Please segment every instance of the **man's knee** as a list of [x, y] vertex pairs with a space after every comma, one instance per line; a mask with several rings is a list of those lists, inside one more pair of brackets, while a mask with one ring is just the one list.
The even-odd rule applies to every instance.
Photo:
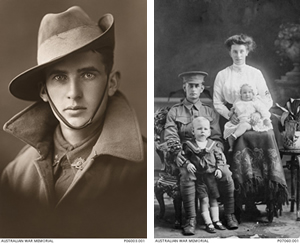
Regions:
[[191, 181], [195, 181], [196, 179], [195, 175], [192, 173], [186, 170], [188, 169], [184, 168], [180, 168], [180, 182]]
[[220, 181], [231, 182], [232, 182], [233, 184], [232, 173], [229, 169], [229, 165], [225, 165], [222, 169], [222, 179], [221, 177]]

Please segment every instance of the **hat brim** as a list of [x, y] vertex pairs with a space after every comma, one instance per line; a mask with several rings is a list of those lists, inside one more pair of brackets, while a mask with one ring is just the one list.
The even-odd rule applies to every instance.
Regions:
[[30, 101], [36, 101], [40, 99], [40, 88], [38, 84], [44, 81], [45, 77], [45, 73], [44, 72], [46, 67], [59, 61], [67, 57], [72, 54], [83, 51], [96, 49], [108, 47], [109, 48], [114, 49], [115, 44], [114, 31], [114, 19], [111, 14], [107, 14], [100, 18], [98, 24], [99, 28], [103, 28], [103, 23], [111, 22], [106, 30], [97, 37], [81, 47], [74, 50], [66, 54], [56, 58], [48, 62], [33, 67], [25, 71], [14, 78], [9, 84], [9, 90], [12, 95], [20, 99]]
[[181, 78], [187, 75], [198, 75], [196, 74], [200, 75], [203, 75], [204, 77], [208, 76], [208, 73], [201, 71], [189, 71], [181, 73], [177, 76], [180, 78]]

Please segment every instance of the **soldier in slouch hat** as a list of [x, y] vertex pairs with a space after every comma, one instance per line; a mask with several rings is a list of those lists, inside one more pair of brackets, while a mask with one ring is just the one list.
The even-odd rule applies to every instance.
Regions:
[[61, 13], [45, 15], [41, 22], [38, 35], [37, 65], [14, 78], [9, 85], [9, 90], [15, 97], [29, 101], [35, 101], [32, 105], [16, 115], [4, 125], [4, 130], [27, 143], [20, 153], [4, 170], [1, 178], [0, 237], [66, 237], [145, 238], [147, 234], [147, 210], [146, 143], [141, 134], [135, 113], [125, 97], [118, 89], [119, 85], [120, 73], [113, 70], [115, 41], [114, 28], [114, 17], [110, 14], [104, 14], [96, 24], [80, 7], [74, 6]]

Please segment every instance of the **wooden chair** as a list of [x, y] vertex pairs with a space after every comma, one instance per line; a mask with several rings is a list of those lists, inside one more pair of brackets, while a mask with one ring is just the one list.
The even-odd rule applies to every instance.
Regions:
[[[173, 147], [175, 142], [173, 143], [164, 141], [164, 129], [165, 119], [166, 115], [170, 108], [168, 107], [163, 107], [158, 109], [155, 114], [155, 150], [159, 157], [162, 164], [158, 179], [155, 183], [154, 188], [155, 196], [160, 206], [159, 219], [163, 218], [165, 213], [165, 209], [164, 194], [166, 194], [173, 199], [173, 203], [175, 212], [175, 222], [174, 224], [175, 228], [181, 228], [182, 224], [182, 201], [180, 192], [179, 181], [179, 170], [175, 164], [174, 158], [172, 155], [172, 151], [177, 149]], [[177, 142], [178, 149], [181, 149], [180, 142]]]

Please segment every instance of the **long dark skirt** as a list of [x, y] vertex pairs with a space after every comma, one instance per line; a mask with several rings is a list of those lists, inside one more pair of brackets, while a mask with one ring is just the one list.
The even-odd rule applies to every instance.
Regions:
[[278, 148], [273, 130], [265, 132], [248, 131], [242, 137], [238, 138], [234, 146], [232, 158], [229, 160], [230, 168], [233, 174], [233, 177], [238, 194], [238, 199], [244, 202], [250, 199], [256, 201], [266, 201], [273, 200], [277, 202], [278, 204], [283, 205], [288, 202], [288, 191], [282, 164]]

